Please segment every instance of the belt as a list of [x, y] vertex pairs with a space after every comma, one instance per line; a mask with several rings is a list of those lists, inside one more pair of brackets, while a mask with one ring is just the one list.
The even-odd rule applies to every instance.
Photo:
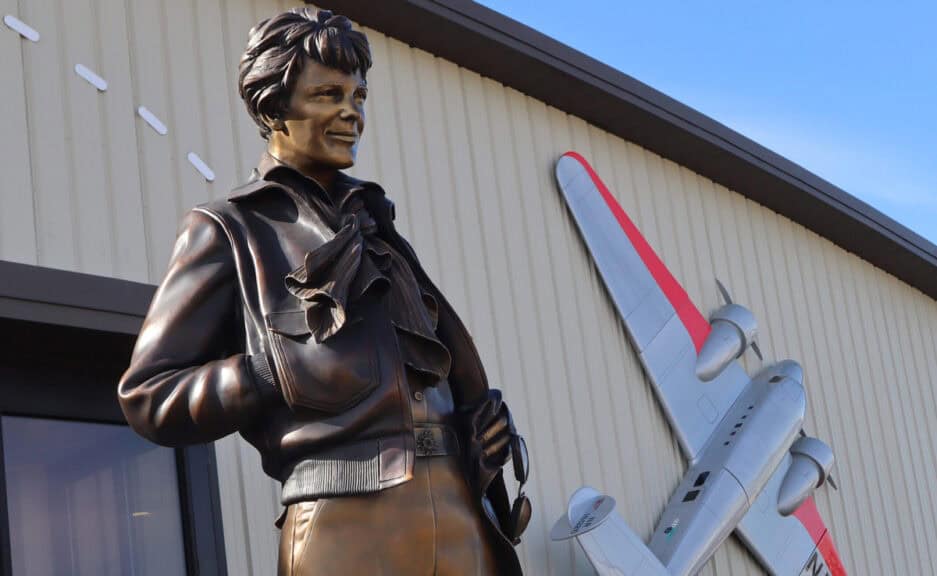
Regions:
[[452, 456], [459, 454], [459, 444], [457, 435], [453, 429], [444, 425], [420, 424], [414, 426], [414, 433], [417, 457]]

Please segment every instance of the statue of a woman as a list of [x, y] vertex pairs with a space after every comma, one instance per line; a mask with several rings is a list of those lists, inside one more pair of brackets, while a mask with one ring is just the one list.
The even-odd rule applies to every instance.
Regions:
[[261, 23], [253, 29], [240, 65], [239, 91], [268, 146], [251, 180], [222, 200], [195, 207], [184, 219], [165, 279], [156, 293], [118, 392], [123, 411], [136, 431], [158, 443], [172, 446], [211, 441], [237, 431], [260, 452], [265, 472], [282, 483], [280, 575], [393, 574], [513, 574], [521, 572], [513, 547], [530, 516], [530, 502], [522, 495], [510, 507], [500, 469], [513, 455], [515, 475], [526, 480], [526, 450], [497, 391], [490, 390], [473, 342], [451, 306], [427, 276], [410, 246], [395, 230], [393, 205], [378, 185], [349, 177], [340, 171], [353, 165], [365, 122], [366, 74], [372, 63], [367, 39], [344, 16], [298, 7]]

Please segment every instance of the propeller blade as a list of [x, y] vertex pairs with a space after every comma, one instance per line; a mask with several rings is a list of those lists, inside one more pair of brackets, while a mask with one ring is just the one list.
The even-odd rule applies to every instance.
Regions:
[[733, 302], [727, 290], [718, 278], [716, 278], [717, 287], [720, 293], [726, 304], [732, 304]]
[[756, 341], [752, 340], [751, 347], [753, 351], [756, 355], [760, 361], [764, 361], [763, 356], [758, 345]]

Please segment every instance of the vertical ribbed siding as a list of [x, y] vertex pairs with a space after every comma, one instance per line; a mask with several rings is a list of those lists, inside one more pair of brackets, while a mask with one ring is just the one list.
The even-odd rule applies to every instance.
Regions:
[[[368, 29], [374, 52], [367, 126], [355, 175], [379, 181], [398, 204], [398, 223], [473, 333], [493, 384], [502, 388], [531, 447], [534, 518], [520, 553], [529, 574], [590, 573], [587, 562], [572, 544], [553, 545], [546, 534], [574, 489], [585, 483], [614, 495], [626, 520], [646, 538], [685, 468], [678, 449], [554, 183], [553, 163], [568, 148], [584, 153], [704, 314], [719, 304], [714, 278], [718, 276], [761, 321], [761, 343], [768, 360], [795, 358], [804, 365], [809, 398], [807, 430], [829, 442], [836, 452], [840, 492], [820, 491], [816, 500], [851, 573], [937, 574], [935, 514], [937, 501], [929, 485], [937, 472], [937, 395], [930, 383], [937, 377], [937, 302], [798, 225], [690, 171], [498, 83]], [[161, 279], [182, 211], [223, 194], [248, 174], [264, 146], [236, 94], [237, 63], [251, 25], [297, 2], [265, 0], [51, 0], [47, 2], [0, 0], [0, 10], [22, 18], [42, 33], [40, 44], [29, 43], [0, 26], [0, 121], [5, 128], [0, 150], [0, 258], [151, 282]], [[278, 486], [263, 475], [257, 452], [235, 436], [216, 443], [229, 574], [268, 575], [276, 559]], [[742, 575], [758, 571], [736, 540], [729, 540], [704, 573]], [[80, 62], [108, 79], [108, 91], [100, 94], [73, 72]], [[170, 134], [161, 137], [135, 115], [142, 104], [166, 122]], [[187, 152], [195, 152], [214, 169], [217, 179], [209, 184], [186, 161]]]
[[[37, 243], [33, 202], [34, 198], [29, 148], [31, 134], [27, 111], [28, 101], [26, 94], [23, 59], [23, 49], [31, 47], [29, 42], [22, 40], [19, 35], [3, 26], [4, 30], [0, 37], [0, 78], [4, 79], [0, 86], [0, 122], [4, 132], [0, 138], [0, 173], [2, 177], [0, 188], [0, 258], [20, 262], [35, 263], [37, 256]], [[17, 0], [0, 0], [0, 11], [4, 14], [19, 14]]]

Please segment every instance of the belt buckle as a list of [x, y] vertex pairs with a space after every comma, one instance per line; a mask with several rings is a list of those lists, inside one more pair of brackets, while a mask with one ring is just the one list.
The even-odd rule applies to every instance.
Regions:
[[448, 454], [444, 436], [444, 430], [439, 427], [415, 427], [416, 456], [420, 457], [439, 456], [443, 456]]

